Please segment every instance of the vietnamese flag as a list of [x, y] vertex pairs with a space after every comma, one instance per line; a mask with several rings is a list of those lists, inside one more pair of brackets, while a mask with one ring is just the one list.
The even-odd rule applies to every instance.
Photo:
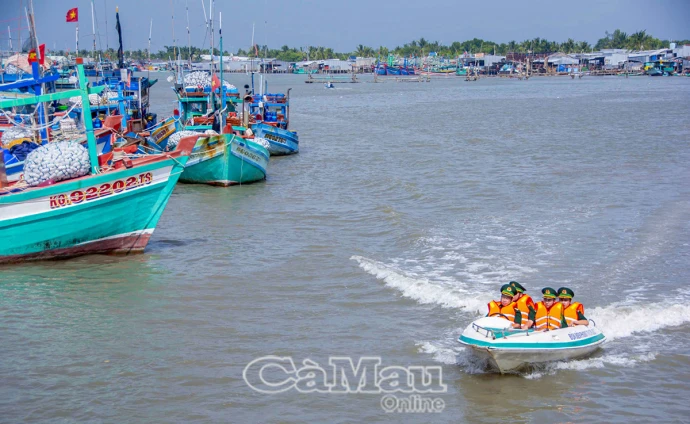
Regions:
[[215, 90], [215, 89], [220, 87], [221, 86], [220, 81], [217, 75], [215, 74], [213, 74], [211, 84], [211, 88], [214, 92]]
[[67, 13], [66, 18], [66, 22], [78, 22], [78, 8], [71, 8]]
[[39, 46], [40, 60], [37, 59], [37, 54], [35, 49], [31, 49], [28, 55], [27, 59], [28, 63], [32, 63], [38, 61], [40, 65], [44, 65], [45, 61], [45, 44], [42, 44]]

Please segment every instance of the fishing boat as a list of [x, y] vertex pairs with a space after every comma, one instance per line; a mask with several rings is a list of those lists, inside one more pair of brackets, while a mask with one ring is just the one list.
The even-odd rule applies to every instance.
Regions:
[[271, 155], [285, 155], [294, 154], [299, 152], [299, 140], [296, 133], [276, 126], [269, 125], [265, 123], [258, 123], [251, 126], [255, 136], [263, 138], [268, 141], [269, 145], [268, 151], [269, 151]]
[[[217, 117], [213, 115], [213, 108], [209, 108], [210, 93], [194, 93], [178, 92], [179, 110], [181, 114], [175, 122], [178, 131], [190, 131], [199, 133], [195, 147], [180, 181], [186, 183], [198, 183], [222, 186], [226, 186], [249, 183], [264, 180], [266, 177], [270, 154], [266, 148], [251, 139], [255, 136], [248, 130], [249, 126], [226, 124], [220, 132], [218, 126], [214, 126]], [[166, 148], [166, 140], [170, 137], [169, 124], [153, 132], [150, 137], [162, 149]], [[207, 134], [212, 131], [216, 134]]]
[[[52, 180], [33, 186], [17, 183], [9, 183], [4, 180], [0, 166], [0, 233], [4, 235], [0, 247], [0, 263], [17, 262], [42, 259], [62, 258], [94, 253], [136, 253], [144, 250], [162, 214], [195, 142], [192, 137], [181, 140], [174, 151], [131, 158], [124, 156], [107, 161], [107, 166], [100, 165], [96, 150], [96, 140], [90, 118], [84, 117], [90, 167], [90, 172], [80, 177], [56, 182]], [[83, 102], [88, 102], [88, 94], [98, 94], [104, 87], [88, 88], [83, 66], [77, 64], [79, 89], [35, 96], [31, 98], [0, 100], [1, 109], [49, 102], [80, 95]], [[25, 83], [40, 86], [41, 82], [35, 65], [33, 79]]]
[[[242, 100], [244, 125], [239, 125], [235, 110], [239, 95], [235, 87], [226, 88], [225, 83], [219, 83], [220, 87], [216, 87], [218, 81], [222, 81], [222, 61], [220, 67], [220, 79], [216, 82], [209, 76], [209, 85], [184, 87], [181, 71], [177, 74], [179, 78], [175, 90], [178, 100], [177, 115], [173, 121], [177, 131], [187, 131], [199, 134], [195, 136], [196, 142], [189, 160], [180, 178], [180, 182], [226, 186], [256, 182], [266, 178], [270, 154], [264, 146], [252, 140], [254, 136], [248, 125], [250, 96]], [[160, 150], [167, 150], [170, 146], [170, 122], [166, 122], [162, 128], [153, 132], [149, 138], [149, 143], [155, 143]], [[226, 119], [224, 114], [231, 110], [234, 117]], [[220, 46], [222, 51], [222, 36]]]
[[299, 137], [297, 132], [289, 130], [290, 88], [286, 94], [280, 93], [268, 93], [267, 84], [264, 80], [261, 85], [263, 94], [247, 95], [244, 99], [249, 112], [248, 116], [252, 121], [247, 123], [257, 137], [264, 138], [269, 144], [268, 149], [271, 155], [287, 155], [299, 152]]
[[568, 360], [585, 357], [593, 353], [605, 342], [606, 338], [591, 319], [588, 326], [577, 326], [548, 331], [536, 331], [532, 329], [525, 330], [511, 328], [511, 322], [501, 317], [494, 316], [477, 319], [467, 327], [459, 338], [459, 342], [470, 348], [475, 355], [487, 361], [491, 368], [497, 369], [501, 373], [506, 373], [518, 371], [531, 364]]

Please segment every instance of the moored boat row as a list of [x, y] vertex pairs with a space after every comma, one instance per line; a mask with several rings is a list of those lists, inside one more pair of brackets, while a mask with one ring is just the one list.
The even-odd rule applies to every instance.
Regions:
[[35, 62], [31, 78], [0, 86], [0, 233], [4, 237], [0, 252], [0, 263], [69, 257], [94, 253], [136, 253], [144, 250], [165, 208], [177, 182], [223, 186], [252, 183], [267, 179], [270, 156], [298, 153], [298, 134], [289, 129], [289, 94], [256, 94], [248, 91], [243, 97], [235, 87], [223, 81], [221, 64], [220, 77], [212, 73], [185, 78], [181, 71], [176, 73], [174, 90], [177, 96], [177, 107], [172, 117], [159, 121], [149, 109], [150, 88], [157, 81], [135, 76], [124, 65], [120, 54], [118, 68], [90, 85], [84, 65], [78, 59], [69, 83], [78, 87], [67, 91], [43, 93], [47, 83], [58, 79], [58, 74], [42, 74]]

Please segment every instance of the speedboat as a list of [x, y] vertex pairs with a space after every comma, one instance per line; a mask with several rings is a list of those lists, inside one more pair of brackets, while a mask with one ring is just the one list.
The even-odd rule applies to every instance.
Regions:
[[547, 331], [513, 329], [510, 321], [497, 316], [480, 318], [471, 323], [464, 331], [459, 338], [459, 342], [468, 347], [479, 357], [488, 361], [489, 365], [502, 373], [514, 372], [531, 364], [574, 359], [589, 355], [598, 349], [606, 339], [604, 335], [592, 320], [588, 326], [576, 326]]
[[335, 87], [332, 82], [329, 81], [324, 84], [325, 88], [331, 89], [335, 88]]

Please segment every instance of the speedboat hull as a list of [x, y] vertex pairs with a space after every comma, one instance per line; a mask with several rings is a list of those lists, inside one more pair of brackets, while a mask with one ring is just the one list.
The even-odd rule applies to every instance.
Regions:
[[596, 351], [606, 339], [604, 335], [591, 321], [589, 326], [578, 326], [549, 331], [519, 330], [511, 330], [509, 321], [496, 317], [488, 317], [477, 320], [468, 326], [458, 340], [471, 349], [477, 356], [486, 360], [492, 368], [496, 369], [501, 373], [513, 372], [532, 364], [575, 359], [587, 356]]

